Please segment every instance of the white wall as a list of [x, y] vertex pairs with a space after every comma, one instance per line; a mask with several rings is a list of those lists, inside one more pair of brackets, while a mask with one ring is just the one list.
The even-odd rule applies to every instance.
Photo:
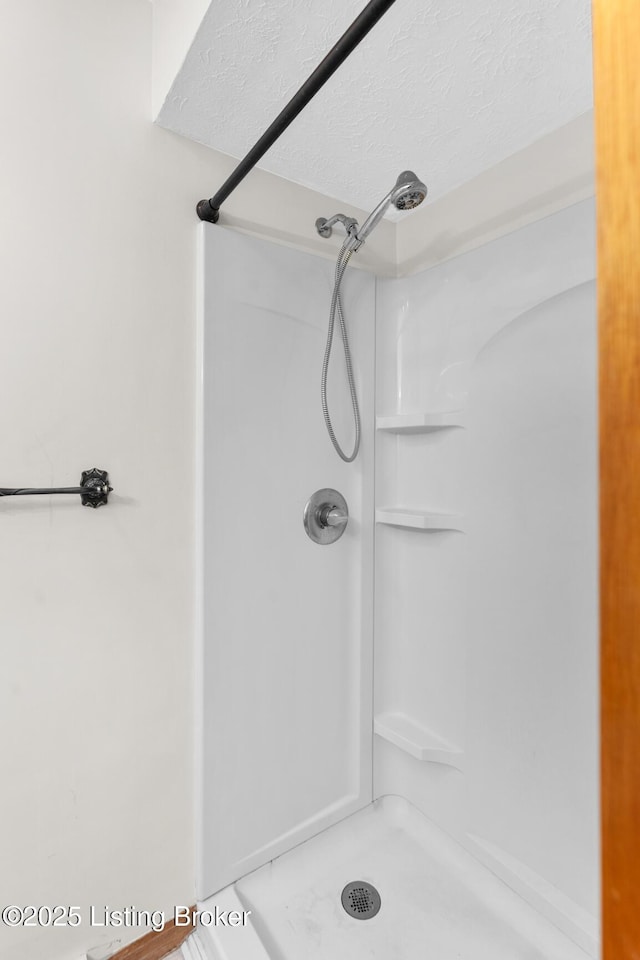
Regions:
[[[27, 499], [0, 503], [0, 618], [3, 656], [0, 705], [4, 730], [0, 902], [160, 907], [194, 901], [192, 754], [193, 457], [196, 201], [214, 190], [234, 161], [151, 126], [151, 4], [143, 0], [9, 0], [0, 7], [0, 88], [3, 102], [0, 249], [4, 269], [0, 293], [3, 339], [0, 354], [0, 402], [2, 430], [2, 485], [77, 484], [82, 468], [108, 467], [116, 491], [107, 507], [94, 513], [73, 500]], [[332, 212], [325, 198], [257, 172], [229, 203], [229, 213], [241, 228], [259, 230], [273, 218], [284, 242], [323, 243], [313, 232], [315, 216]], [[85, 948], [121, 935], [86, 925], [75, 930], [13, 930], [0, 926], [1, 960], [74, 960]], [[122, 939], [134, 939], [141, 931], [127, 929]]]
[[[316, 256], [238, 234], [219, 226], [203, 225], [203, 499], [198, 527], [202, 529], [203, 688], [202, 807], [198, 847], [200, 862], [198, 894], [203, 899], [371, 801], [372, 705], [373, 446], [375, 278], [361, 271], [348, 271], [342, 286], [362, 422], [362, 441], [356, 462], [344, 463], [334, 450], [324, 424], [320, 400], [320, 378], [334, 274], [333, 264]], [[333, 544], [316, 544], [305, 533], [302, 514], [309, 496], [324, 486], [336, 489], [346, 498], [350, 520], [341, 538]], [[336, 329], [326, 392], [334, 429], [345, 449], [352, 449], [354, 430], [340, 335]]]
[[[374, 760], [375, 794], [402, 793], [457, 838], [591, 953], [596, 956], [598, 901], [597, 629], [597, 460], [594, 205], [589, 199], [413, 277], [379, 283], [377, 337], [377, 413], [408, 417], [450, 410], [451, 427], [416, 433], [377, 433], [376, 506], [461, 515], [456, 529], [440, 532], [378, 525], [376, 551], [375, 710], [380, 731], [403, 724], [415, 749], [407, 751], [377, 736]], [[420, 745], [433, 749], [425, 760], [415, 757]], [[447, 747], [459, 750], [452, 766]]]
[[397, 223], [396, 240], [397, 275], [401, 276], [421, 271], [473, 249], [594, 195], [595, 189], [595, 161], [593, 137], [593, 111], [589, 111], [508, 157], [444, 196], [431, 195], [429, 201]]
[[183, 63], [211, 0], [151, 0], [153, 7], [153, 44], [152, 103], [153, 117], [158, 116], [173, 82]]

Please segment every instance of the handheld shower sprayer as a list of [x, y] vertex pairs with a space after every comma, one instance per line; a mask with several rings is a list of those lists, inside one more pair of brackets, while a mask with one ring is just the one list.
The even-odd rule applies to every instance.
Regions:
[[[334, 224], [342, 222], [347, 235], [338, 254], [329, 319], [329, 325], [321, 377], [321, 397], [324, 420], [331, 441], [339, 456], [346, 462], [354, 461], [359, 449], [361, 428], [359, 410], [347, 333], [340, 292], [340, 285], [352, 254], [357, 251], [382, 218], [392, 203], [398, 210], [410, 210], [422, 203], [427, 194], [427, 186], [411, 171], [403, 171], [398, 177], [394, 186], [370, 214], [360, 228], [357, 220], [339, 213], [330, 218], [318, 218], [315, 223], [318, 234], [326, 238], [331, 237]], [[353, 408], [355, 435], [353, 451], [349, 456], [342, 449], [335, 435], [328, 408], [327, 397], [327, 379], [336, 315], [339, 321], [344, 351], [349, 389]]]
[[347, 249], [356, 252], [385, 214], [390, 205], [394, 205], [398, 210], [409, 210], [418, 206], [427, 197], [427, 187], [417, 176], [413, 171], [403, 171], [398, 177], [394, 186], [376, 207], [360, 228], [357, 220], [338, 213], [330, 218], [318, 218], [315, 223], [317, 231], [320, 236], [327, 238], [331, 236], [333, 225], [337, 222], [342, 222], [348, 235]]

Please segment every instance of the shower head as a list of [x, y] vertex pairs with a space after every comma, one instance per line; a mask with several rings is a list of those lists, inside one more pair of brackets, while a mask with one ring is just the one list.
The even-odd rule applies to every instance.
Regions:
[[367, 218], [361, 228], [357, 221], [342, 214], [337, 214], [329, 219], [325, 218], [318, 218], [315, 223], [317, 231], [324, 238], [331, 237], [333, 225], [338, 221], [342, 222], [348, 234], [348, 238], [345, 242], [346, 249], [356, 252], [381, 219], [390, 205], [394, 205], [399, 211], [410, 210], [420, 205], [427, 195], [427, 187], [417, 176], [413, 171], [407, 170], [402, 172], [398, 177], [394, 186]]
[[394, 205], [399, 210], [410, 210], [418, 206], [427, 197], [427, 187], [417, 176], [413, 171], [403, 171], [397, 179], [395, 185], [372, 212], [362, 226], [352, 238], [351, 249], [357, 250], [378, 223], [390, 205]]
[[400, 210], [407, 210], [412, 209], [420, 205], [427, 195], [427, 188], [412, 171], [404, 171], [398, 178], [391, 195], [391, 201], [396, 208]]

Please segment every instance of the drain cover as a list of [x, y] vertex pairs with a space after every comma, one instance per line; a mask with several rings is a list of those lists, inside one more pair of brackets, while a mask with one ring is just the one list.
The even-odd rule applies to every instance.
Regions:
[[345, 886], [341, 895], [342, 906], [349, 915], [360, 920], [366, 920], [372, 918], [379, 912], [381, 905], [381, 897], [374, 886], [364, 881], [354, 881]]

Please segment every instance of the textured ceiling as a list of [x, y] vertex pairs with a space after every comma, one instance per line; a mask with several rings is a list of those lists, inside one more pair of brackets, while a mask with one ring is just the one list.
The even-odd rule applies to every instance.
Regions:
[[[433, 200], [592, 107], [590, 0], [398, 0], [367, 37], [259, 163], [261, 168], [368, 210], [389, 190], [400, 170], [412, 167], [427, 183]], [[366, 3], [361, 0], [213, 0], [158, 118], [161, 125], [236, 157], [243, 156]]]

